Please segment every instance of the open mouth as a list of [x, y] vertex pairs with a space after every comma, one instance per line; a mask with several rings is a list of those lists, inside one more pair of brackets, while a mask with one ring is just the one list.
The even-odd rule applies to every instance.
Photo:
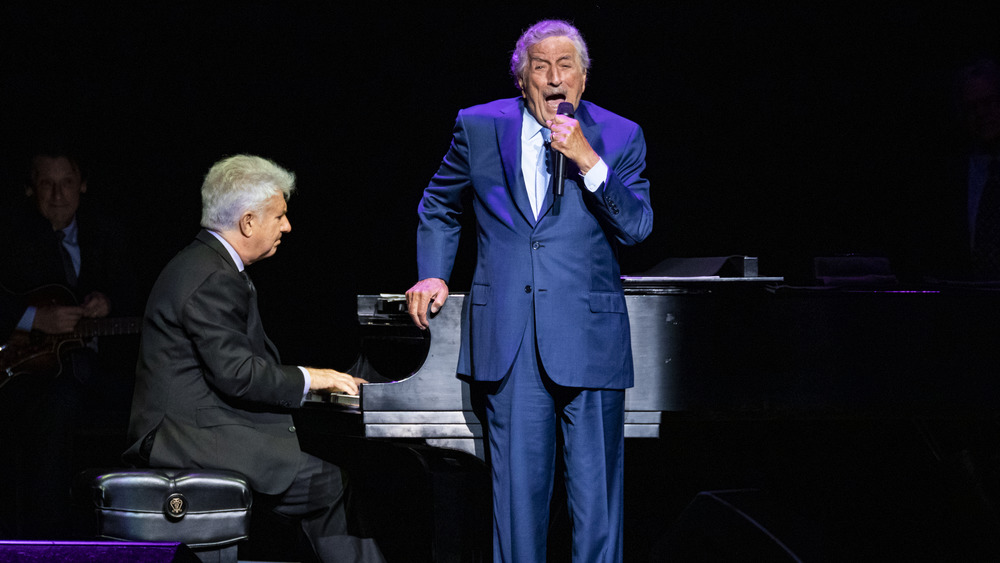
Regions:
[[563, 93], [553, 93], [545, 96], [545, 100], [546, 104], [553, 108], [557, 108], [560, 103], [566, 101], [566, 95]]

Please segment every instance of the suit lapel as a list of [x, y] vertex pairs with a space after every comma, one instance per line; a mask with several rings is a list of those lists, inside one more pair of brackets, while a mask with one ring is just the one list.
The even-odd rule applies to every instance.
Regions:
[[575, 117], [578, 121], [586, 139], [591, 146], [599, 155], [603, 153], [603, 146], [600, 135], [600, 128], [595, 122], [588, 112], [586, 104], [582, 101], [579, 104]]
[[[267, 336], [263, 326], [259, 311], [256, 292], [250, 292], [247, 326], [248, 335], [255, 342], [255, 346], [259, 345], [258, 338], [262, 339], [265, 349], [271, 354], [275, 361], [280, 363], [280, 355], [275, 345]], [[225, 246], [206, 230], [202, 230], [197, 234], [197, 239], [206, 244], [221, 256], [226, 265], [239, 275], [237, 267]]]
[[536, 222], [527, 195], [526, 186], [521, 169], [521, 143], [520, 139], [522, 111], [522, 106], [519, 97], [514, 104], [503, 110], [495, 119], [495, 126], [501, 159], [507, 180], [506, 184], [512, 200], [524, 219], [533, 227]]
[[271, 355], [276, 363], [280, 363], [280, 355], [276, 346], [267, 335], [262, 324], [259, 312], [257, 300], [257, 295], [255, 292], [251, 294], [250, 304], [251, 310], [251, 315], [255, 328], [263, 338], [266, 349]]

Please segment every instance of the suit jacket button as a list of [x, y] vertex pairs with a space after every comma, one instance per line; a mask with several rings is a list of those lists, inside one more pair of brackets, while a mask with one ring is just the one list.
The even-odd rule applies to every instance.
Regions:
[[540, 248], [540, 243], [536, 242], [535, 241], [532, 245], [532, 249], [536, 250]]
[[296, 430], [295, 426], [291, 426], [288, 428], [289, 432], [295, 432]]
[[524, 289], [525, 293], [531, 293], [532, 288], [531, 287], [530, 285], [526, 285]]

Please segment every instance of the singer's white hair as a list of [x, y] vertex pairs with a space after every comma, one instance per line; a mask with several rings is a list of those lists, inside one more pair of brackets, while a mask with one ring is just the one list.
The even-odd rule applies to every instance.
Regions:
[[295, 175], [270, 160], [261, 157], [249, 155], [236, 155], [221, 160], [214, 164], [206, 175], [201, 189], [202, 201], [201, 227], [223, 232], [236, 228], [242, 215], [248, 211], [259, 213], [263, 211], [267, 201], [279, 193], [287, 200], [295, 188]]
[[583, 72], [588, 74], [591, 62], [586, 44], [579, 30], [567, 21], [561, 20], [543, 20], [536, 23], [522, 33], [517, 42], [510, 61], [510, 71], [516, 86], [520, 87], [519, 80], [524, 78], [524, 73], [528, 60], [528, 50], [536, 44], [550, 37], [567, 37], [575, 46]]

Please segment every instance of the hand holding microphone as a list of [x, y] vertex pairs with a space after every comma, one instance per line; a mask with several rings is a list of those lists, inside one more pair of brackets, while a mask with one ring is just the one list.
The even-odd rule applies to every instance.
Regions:
[[[551, 131], [554, 171], [553, 195], [558, 196], [563, 195], [565, 176], [565, 165], [567, 157], [574, 162], [583, 175], [600, 161], [600, 157], [593, 149], [582, 132], [579, 123], [574, 117], [574, 106], [568, 102], [563, 102], [558, 105], [556, 119], [545, 122]], [[556, 150], [556, 145], [561, 150]]]
[[[555, 196], [562, 196], [564, 191], [565, 171], [565, 155], [561, 152], [552, 149], [555, 154], [554, 167], [554, 177], [553, 192]], [[568, 102], [561, 102], [558, 106], [557, 111], [557, 115], [562, 115], [572, 118], [574, 114], [574, 108], [572, 104]]]

